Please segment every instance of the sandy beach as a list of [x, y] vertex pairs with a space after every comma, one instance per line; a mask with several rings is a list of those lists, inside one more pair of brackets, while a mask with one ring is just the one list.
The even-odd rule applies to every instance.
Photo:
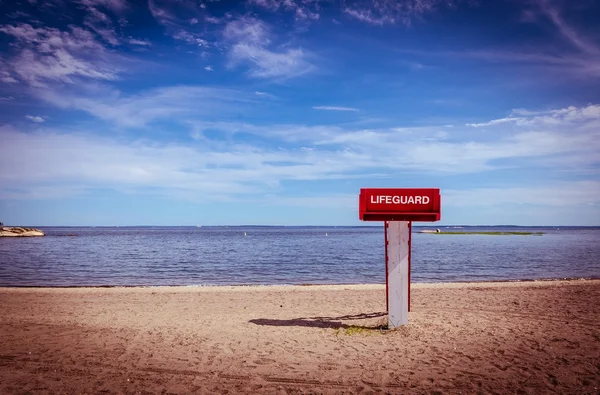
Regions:
[[600, 390], [600, 280], [578, 280], [507, 283], [414, 284], [409, 325], [390, 332], [376, 328], [386, 321], [384, 285], [233, 287], [65, 288], [0, 288], [0, 394], [139, 393], [143, 394], [224, 393], [535, 393], [597, 394]]

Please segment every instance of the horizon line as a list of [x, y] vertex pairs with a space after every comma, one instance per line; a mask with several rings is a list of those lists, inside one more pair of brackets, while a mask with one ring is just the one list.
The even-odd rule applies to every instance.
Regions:
[[[64, 227], [115, 228], [121, 227], [125, 228], [140, 227], [158, 227], [201, 228], [208, 227], [212, 228], [219, 227], [335, 227], [346, 228], [369, 227], [379, 227], [383, 225], [383, 221], [376, 221], [378, 224], [352, 225], [252, 225], [248, 224], [234, 225], [9, 225], [5, 224], [2, 226], [7, 227]], [[446, 228], [451, 227], [509, 227], [542, 228], [571, 228], [575, 227], [582, 228], [595, 228], [600, 227], [600, 225], [525, 225], [503, 224], [480, 224], [476, 225], [456, 224], [447, 224], [417, 225], [413, 224], [414, 227], [442, 227]]]

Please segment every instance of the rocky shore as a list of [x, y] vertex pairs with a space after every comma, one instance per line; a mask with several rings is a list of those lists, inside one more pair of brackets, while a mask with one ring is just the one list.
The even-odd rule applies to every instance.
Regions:
[[43, 236], [45, 235], [41, 230], [33, 228], [15, 227], [10, 227], [2, 226], [0, 229], [0, 237], [26, 237]]

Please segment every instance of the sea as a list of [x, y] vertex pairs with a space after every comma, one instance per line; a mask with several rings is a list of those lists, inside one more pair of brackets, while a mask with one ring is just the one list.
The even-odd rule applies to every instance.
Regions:
[[[46, 233], [46, 237], [0, 238], [0, 286], [9, 287], [140, 286], [279, 285], [385, 283], [384, 231], [382, 226], [341, 227], [200, 226], [184, 227], [39, 227]], [[542, 235], [458, 235], [418, 233], [422, 230], [437, 228], [413, 226], [411, 277], [412, 283], [540, 280], [586, 278], [600, 278], [600, 227], [503, 227], [439, 226], [443, 232], [543, 232]]]

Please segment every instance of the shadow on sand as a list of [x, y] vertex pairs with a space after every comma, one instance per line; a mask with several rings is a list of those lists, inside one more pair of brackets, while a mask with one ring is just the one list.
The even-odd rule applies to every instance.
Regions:
[[368, 326], [354, 325], [347, 324], [341, 321], [368, 319], [382, 317], [387, 316], [387, 312], [374, 312], [372, 313], [368, 313], [353, 315], [349, 315], [334, 317], [315, 317], [297, 318], [285, 320], [277, 319], [253, 319], [248, 322], [258, 325], [271, 326], [296, 326], [305, 327], [342, 329], [355, 328], [370, 330], [380, 330], [386, 327], [383, 325], [374, 325]]

